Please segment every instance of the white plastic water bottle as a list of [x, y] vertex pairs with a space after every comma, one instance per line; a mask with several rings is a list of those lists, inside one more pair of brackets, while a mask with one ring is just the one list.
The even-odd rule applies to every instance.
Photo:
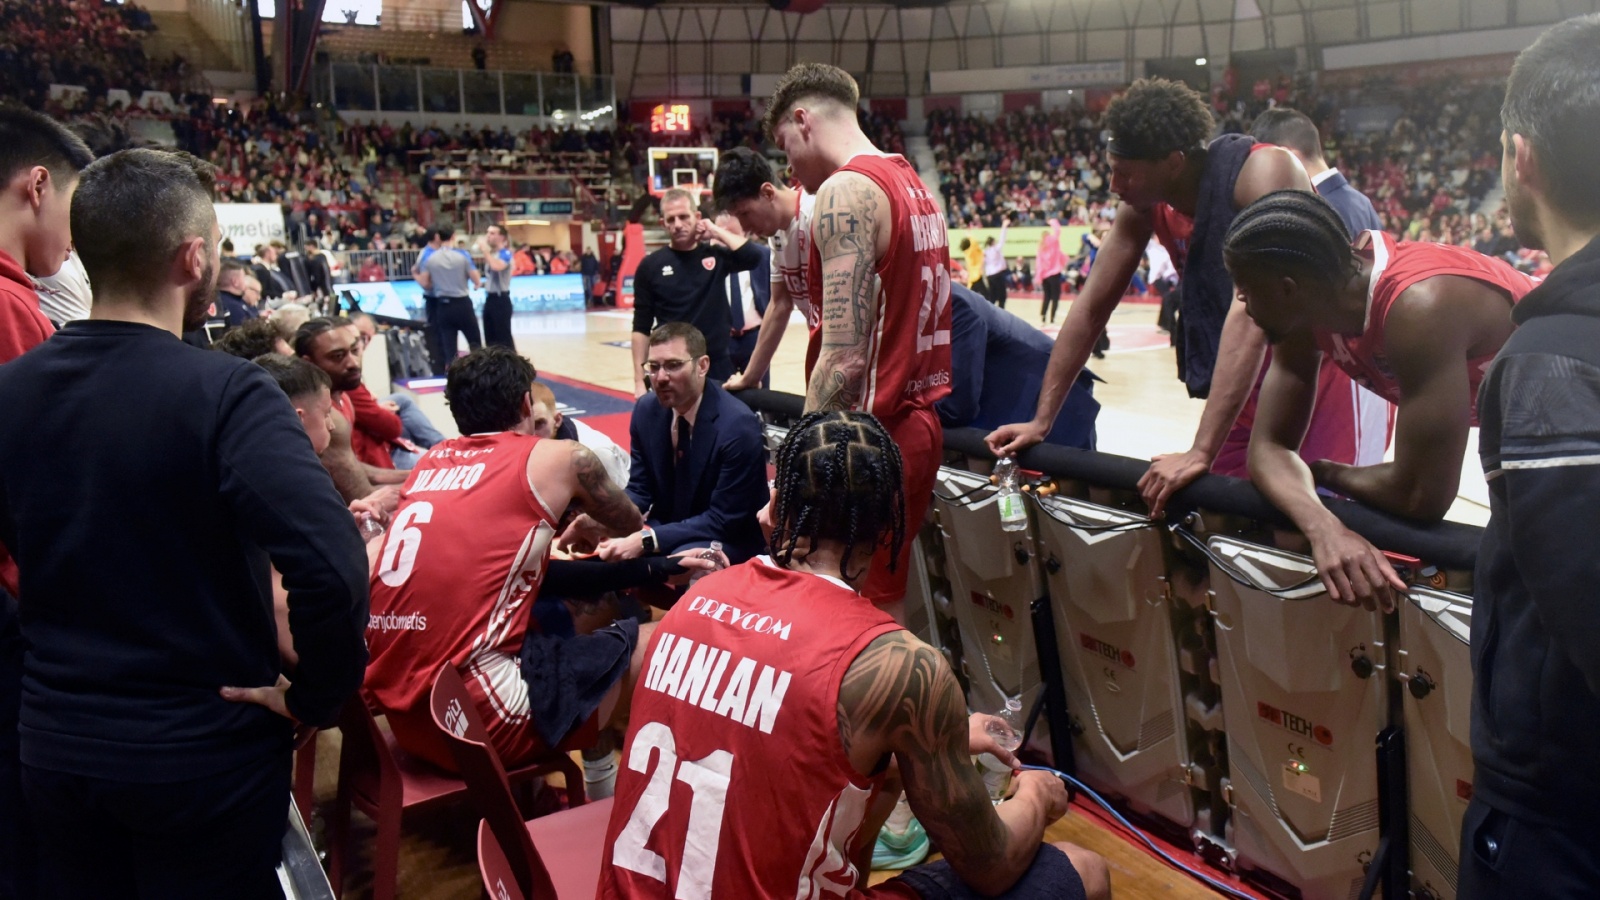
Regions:
[[[1007, 698], [1004, 710], [996, 714], [997, 719], [989, 721], [985, 726], [987, 731], [1004, 750], [1014, 753], [1020, 746], [1022, 739], [1022, 718], [1020, 698]], [[1011, 767], [988, 752], [977, 757], [977, 765], [992, 802], [998, 804], [1006, 797], [1013, 774]]]
[[1012, 532], [1026, 530], [1028, 522], [1022, 494], [1020, 488], [1017, 467], [1014, 459], [1007, 457], [997, 461], [993, 473], [998, 485], [998, 507], [1002, 530]]

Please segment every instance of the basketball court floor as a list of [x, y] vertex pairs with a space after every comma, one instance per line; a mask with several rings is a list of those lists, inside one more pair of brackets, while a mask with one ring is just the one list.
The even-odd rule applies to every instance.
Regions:
[[[1203, 408], [1203, 402], [1189, 398], [1176, 374], [1175, 358], [1166, 335], [1156, 328], [1156, 304], [1124, 301], [1114, 313], [1108, 328], [1112, 346], [1105, 360], [1090, 360], [1090, 368], [1106, 382], [1096, 386], [1095, 395], [1102, 405], [1097, 427], [1099, 451], [1141, 459], [1189, 448]], [[630, 342], [632, 312], [625, 310], [517, 316], [513, 324], [519, 350], [532, 361], [541, 373], [631, 394], [633, 381]], [[1460, 493], [1446, 518], [1480, 527], [1488, 521], [1487, 489], [1477, 458], [1477, 429], [1473, 428], [1463, 460]], [[804, 324], [796, 313], [771, 366], [773, 390], [804, 394]], [[1011, 298], [1006, 308], [1030, 323], [1038, 324], [1040, 301], [1025, 294]], [[421, 398], [436, 425], [451, 436], [455, 432], [441, 395]], [[1071, 301], [1063, 302], [1058, 323], [1064, 319]], [[1054, 337], [1057, 326], [1046, 325], [1043, 331]]]
[[[1098, 425], [1100, 450], [1136, 458], [1187, 449], [1204, 404], [1189, 398], [1175, 375], [1174, 358], [1167, 337], [1155, 327], [1155, 304], [1125, 301], [1112, 317], [1109, 328], [1112, 347], [1105, 359], [1091, 361], [1091, 368], [1106, 381], [1095, 390], [1103, 406]], [[560, 402], [580, 409], [582, 418], [616, 437], [625, 438], [632, 386], [631, 311], [602, 311], [519, 316], [513, 325], [519, 349], [553, 386]], [[475, 820], [460, 804], [422, 810], [406, 817], [399, 873], [399, 897], [438, 900], [481, 897], [474, 850]], [[1218, 894], [1139, 847], [1130, 835], [1083, 800], [1047, 833], [1047, 839], [1072, 841], [1105, 855], [1111, 865], [1115, 895], [1124, 900], [1148, 898], [1208, 898]], [[803, 393], [804, 325], [796, 316], [772, 366], [774, 390]], [[1463, 490], [1449, 517], [1476, 525], [1487, 521], [1486, 490], [1475, 458], [1476, 434], [1463, 461]], [[347, 897], [370, 897], [371, 823], [355, 816], [355, 853]], [[338, 733], [319, 734], [316, 794], [319, 807], [331, 802], [337, 781]], [[419, 402], [446, 435], [456, 433], [441, 391], [420, 392]], [[1025, 295], [1012, 298], [1007, 308], [1032, 323], [1038, 323], [1039, 301]], [[1192, 865], [1195, 858], [1168, 844], [1164, 846]], [[873, 883], [892, 877], [892, 871], [873, 874]], [[1232, 878], [1224, 878], [1232, 887], [1250, 890]]]

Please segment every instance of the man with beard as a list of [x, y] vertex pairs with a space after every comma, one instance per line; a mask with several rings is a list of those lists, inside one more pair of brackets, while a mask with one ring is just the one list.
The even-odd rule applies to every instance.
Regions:
[[[381, 410], [361, 383], [363, 342], [356, 326], [346, 318], [317, 317], [308, 321], [298, 329], [294, 342], [294, 353], [323, 370], [330, 377], [337, 416], [332, 444], [321, 458], [347, 500], [368, 497], [376, 486], [402, 484], [406, 473], [395, 471], [387, 443], [399, 437], [401, 428], [398, 418], [386, 410]], [[394, 426], [380, 437], [361, 429], [361, 411], [354, 395], [359, 392], [364, 395], [362, 403], [371, 407], [368, 413], [385, 413]]]
[[[261, 368], [239, 358], [190, 348], [178, 336], [201, 321], [214, 298], [220, 235], [212, 202], [214, 168], [186, 154], [135, 148], [101, 159], [84, 170], [69, 216], [94, 293], [90, 315], [0, 371], [0, 542], [15, 550], [21, 574], [21, 627], [27, 646], [20, 727], [23, 789], [38, 847], [40, 882], [52, 897], [282, 897], [276, 873], [290, 791], [291, 746], [295, 723], [329, 726], [360, 681], [366, 660], [366, 556], [353, 519], [322, 468], [286, 396]], [[282, 572], [298, 661], [291, 684], [280, 665], [268, 572]]]

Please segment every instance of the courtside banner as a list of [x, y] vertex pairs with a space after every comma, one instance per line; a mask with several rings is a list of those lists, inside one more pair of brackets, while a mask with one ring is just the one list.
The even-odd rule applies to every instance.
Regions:
[[238, 254], [248, 256], [256, 245], [274, 240], [284, 241], [286, 233], [285, 222], [281, 207], [277, 204], [254, 204], [227, 203], [214, 205], [222, 237], [231, 239]]
[[[512, 279], [510, 287], [513, 311], [519, 313], [581, 311], [586, 308], [581, 275], [550, 275], [546, 276], [517, 276]], [[398, 318], [421, 318], [425, 302], [421, 287], [414, 281], [339, 284], [335, 286], [336, 292], [354, 295], [362, 311]], [[477, 311], [481, 313], [486, 293], [481, 289], [472, 289], [469, 293]]]

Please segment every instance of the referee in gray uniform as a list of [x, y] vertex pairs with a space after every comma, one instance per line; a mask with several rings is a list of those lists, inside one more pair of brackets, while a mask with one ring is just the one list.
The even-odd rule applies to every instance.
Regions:
[[438, 332], [443, 364], [447, 366], [457, 357], [458, 333], [465, 334], [470, 350], [477, 350], [483, 345], [478, 321], [468, 294], [469, 286], [481, 286], [481, 277], [469, 253], [450, 244], [454, 236], [453, 227], [443, 226], [437, 230], [442, 246], [420, 265], [417, 278], [420, 285], [438, 299]]
[[483, 311], [483, 327], [486, 344], [502, 346], [516, 350], [511, 327], [513, 308], [511, 296], [512, 256], [503, 227], [499, 225], [489, 225], [485, 242], [485, 263], [484, 282], [487, 295]]

